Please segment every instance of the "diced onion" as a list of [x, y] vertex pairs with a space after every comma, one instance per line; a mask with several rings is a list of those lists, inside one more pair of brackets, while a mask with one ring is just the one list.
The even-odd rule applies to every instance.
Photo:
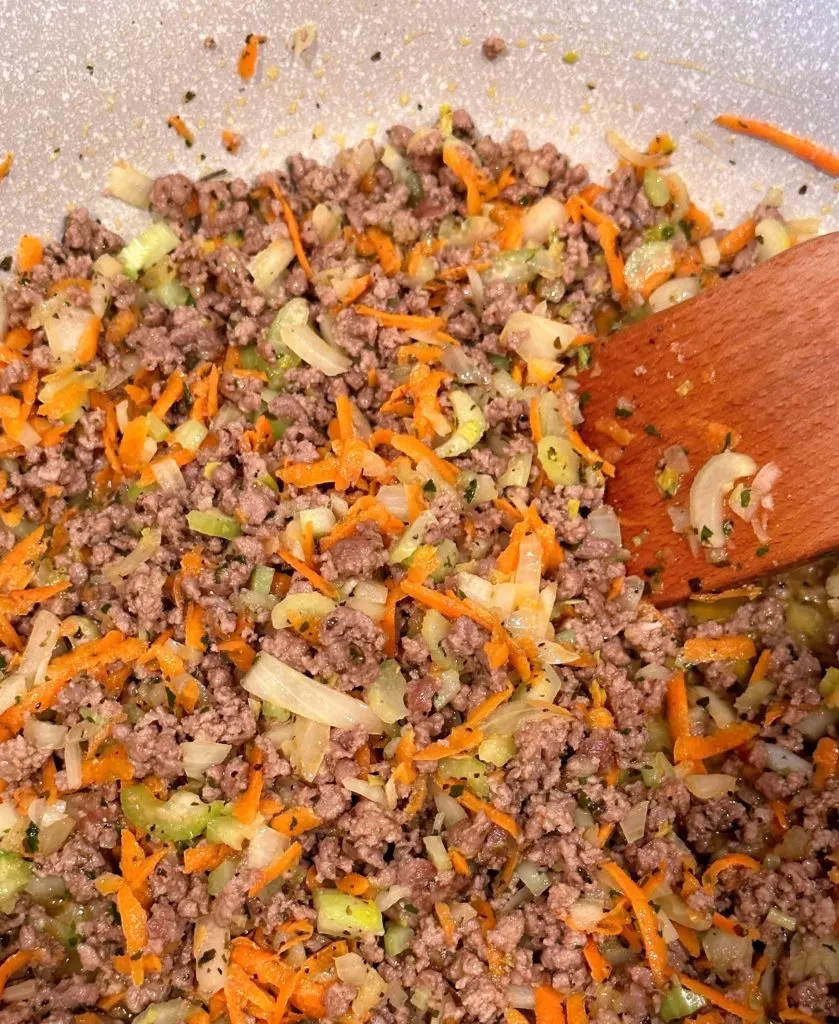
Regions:
[[587, 931], [594, 927], [604, 916], [604, 911], [602, 899], [594, 897], [586, 897], [578, 900], [569, 908], [568, 918], [576, 930]]
[[457, 577], [458, 588], [465, 597], [484, 606], [492, 604], [495, 590], [494, 585], [484, 578], [468, 572], [458, 572]]
[[545, 196], [528, 208], [521, 221], [522, 235], [525, 244], [532, 243], [539, 245], [547, 243], [553, 233], [567, 222], [567, 215], [564, 205], [552, 196]]
[[337, 606], [333, 600], [315, 591], [302, 591], [287, 596], [274, 607], [272, 613], [272, 625], [277, 629], [282, 629], [290, 626], [299, 631], [305, 631], [318, 623], [327, 615], [334, 611]]
[[376, 678], [368, 688], [367, 697], [368, 705], [375, 715], [387, 724], [393, 724], [407, 717], [408, 712], [404, 699], [407, 688], [407, 682], [397, 662], [389, 659], [383, 663]]
[[443, 350], [441, 361], [444, 368], [455, 375], [460, 382], [467, 384], [487, 384], [490, 379], [490, 374], [486, 369], [478, 365], [467, 353], [463, 347], [450, 345]]
[[47, 857], [61, 848], [74, 830], [76, 822], [74, 817], [67, 813], [66, 803], [61, 799], [50, 805], [45, 799], [35, 799], [30, 806], [28, 812], [29, 818], [38, 826], [38, 852]]
[[49, 317], [43, 325], [51, 351], [57, 360], [64, 363], [76, 361], [80, 343], [84, 334], [90, 327], [95, 315], [91, 310], [65, 304], [58, 309], [57, 315]]
[[163, 493], [177, 493], [186, 491], [186, 483], [181, 470], [174, 458], [165, 458], [151, 464], [151, 469]]
[[36, 747], [40, 749], [50, 751], [59, 749], [64, 743], [68, 730], [67, 726], [39, 720], [31, 716], [26, 721], [23, 728], [23, 733], [26, 739]]
[[699, 243], [699, 247], [702, 260], [705, 266], [714, 268], [720, 265], [721, 256], [717, 240], [712, 236], [702, 239]]
[[432, 659], [437, 665], [452, 665], [451, 661], [442, 648], [441, 643], [451, 628], [451, 623], [439, 612], [434, 609], [430, 609], [425, 612], [421, 627], [421, 635], [427, 646]]
[[535, 995], [532, 986], [516, 985], [510, 985], [507, 989], [507, 1000], [510, 1006], [518, 1009], [531, 1010], [535, 1007]]
[[344, 983], [359, 988], [365, 983], [367, 972], [367, 967], [362, 957], [356, 953], [348, 953], [335, 958], [334, 963], [335, 969], [339, 979]]
[[271, 864], [289, 845], [287, 837], [268, 826], [261, 826], [250, 841], [245, 857], [245, 862], [248, 867], [261, 870]]
[[755, 230], [755, 237], [757, 244], [757, 259], [759, 263], [767, 260], [791, 247], [792, 243], [783, 222], [773, 218], [764, 218], [757, 223]]
[[69, 790], [76, 790], [80, 788], [82, 784], [82, 761], [81, 746], [78, 741], [69, 741], [65, 744], [64, 751], [64, 764], [66, 779], [66, 788]]
[[195, 1009], [195, 1003], [182, 998], [177, 998], [163, 1002], [152, 1003], [141, 1013], [133, 1018], [132, 1024], [182, 1024]]
[[723, 531], [723, 501], [738, 479], [753, 475], [757, 469], [756, 463], [748, 455], [728, 450], [713, 456], [698, 471], [690, 490], [690, 524], [700, 542], [721, 550], [725, 545], [725, 535]]
[[435, 785], [433, 795], [435, 805], [437, 809], [443, 816], [445, 827], [449, 829], [468, 817], [467, 813], [459, 803], [447, 793], [438, 789]]
[[671, 223], [676, 224], [685, 219], [690, 207], [690, 198], [685, 183], [679, 174], [670, 172], [664, 176], [670, 190], [674, 203], [671, 215]]
[[467, 266], [467, 279], [469, 283], [472, 303], [478, 316], [482, 314], [484, 306], [484, 286], [483, 281], [479, 273], [471, 266]]
[[519, 310], [509, 316], [500, 335], [501, 341], [514, 350], [525, 360], [536, 358], [547, 360], [554, 360], [570, 346], [580, 332], [572, 326]]
[[313, 535], [316, 539], [328, 535], [336, 524], [336, 519], [332, 510], [327, 506], [301, 510], [297, 515], [301, 528], [311, 527]]
[[604, 505], [592, 511], [587, 520], [587, 524], [590, 536], [595, 539], [609, 541], [619, 548], [622, 546], [622, 539], [620, 523], [616, 514], [610, 506]]
[[278, 278], [295, 257], [295, 252], [292, 242], [285, 238], [275, 238], [266, 248], [255, 255], [248, 264], [248, 271], [253, 279], [257, 291], [264, 295], [270, 294]]
[[223, 762], [230, 752], [232, 748], [231, 744], [214, 742], [187, 741], [180, 744], [185, 773], [189, 778], [198, 779], [203, 778], [208, 768]]
[[401, 900], [412, 896], [412, 890], [410, 886], [398, 884], [395, 884], [383, 890], [377, 894], [375, 901], [380, 910], [384, 913]]
[[644, 837], [646, 826], [646, 822], [650, 801], [644, 800], [634, 805], [622, 819], [620, 825], [626, 839], [627, 843], [633, 843]]
[[374, 784], [368, 780], [353, 777], [341, 779], [341, 785], [350, 792], [363, 797], [380, 806], [386, 806], [386, 795], [383, 786]]
[[299, 775], [307, 781], [313, 781], [323, 762], [330, 739], [330, 725], [301, 716], [293, 724], [292, 759]]
[[40, 685], [46, 677], [47, 667], [58, 639], [61, 624], [57, 616], [45, 609], [40, 609], [33, 619], [31, 632], [16, 672], [30, 686]]
[[423, 837], [424, 845], [430, 859], [435, 868], [439, 872], [452, 871], [452, 862], [447, 851], [444, 843], [440, 836], [433, 835]]
[[685, 776], [684, 784], [692, 795], [701, 800], [711, 800], [725, 795], [736, 788], [737, 780], [734, 776], [723, 774], [716, 774], [694, 775]]
[[199, 448], [209, 433], [208, 428], [199, 421], [190, 419], [179, 425], [172, 433], [171, 442], [183, 448], [195, 453]]
[[330, 206], [322, 203], [315, 206], [312, 212], [312, 224], [322, 244], [326, 243], [336, 238], [340, 232], [340, 218]]
[[193, 936], [193, 954], [195, 961], [196, 980], [199, 993], [206, 999], [223, 989], [227, 981], [230, 934], [228, 930], [217, 924], [212, 915], [208, 914], [198, 920], [195, 925]]
[[528, 483], [533, 459], [532, 451], [518, 452], [511, 457], [505, 470], [498, 479], [498, 488], [513, 487], [526, 487]]
[[350, 359], [323, 339], [307, 324], [298, 324], [282, 328], [281, 335], [282, 343], [304, 362], [331, 377], [347, 372], [352, 366]]
[[106, 178], [106, 193], [137, 209], [149, 210], [151, 192], [154, 182], [152, 178], [139, 171], [124, 161], [118, 159], [109, 171]]
[[537, 897], [547, 890], [551, 884], [551, 879], [547, 872], [539, 868], [532, 862], [528, 860], [522, 860], [516, 869], [516, 873], [521, 880], [533, 896]]
[[409, 518], [408, 493], [405, 484], [385, 484], [380, 487], [376, 495], [377, 500], [393, 515], [402, 521], [407, 523]]
[[748, 936], [742, 936], [714, 927], [703, 933], [701, 937], [703, 949], [713, 969], [717, 971], [724, 977], [735, 975], [739, 976], [741, 971], [748, 972], [751, 968], [753, 953], [753, 942]]
[[538, 442], [537, 453], [539, 462], [545, 473], [553, 484], [557, 486], [566, 486], [575, 485], [579, 480], [580, 458], [566, 438], [556, 434], [548, 433]]
[[813, 770], [812, 763], [779, 744], [766, 742], [762, 744], [766, 754], [767, 765], [771, 771], [784, 776], [794, 774], [809, 778]]
[[682, 302], [698, 294], [700, 289], [699, 279], [695, 277], [677, 277], [666, 282], [653, 291], [648, 300], [652, 312], [659, 312]]
[[656, 168], [667, 164], [668, 160], [666, 155], [659, 153], [654, 154], [643, 153], [632, 147], [614, 131], [610, 129], [606, 134], [606, 140], [609, 146], [617, 152], [621, 157], [634, 166], [646, 168]]
[[104, 569], [103, 574], [110, 582], [115, 584], [132, 573], [156, 554], [161, 545], [162, 534], [160, 528], [144, 528], [137, 546], [127, 555], [117, 559]]
[[261, 652], [251, 668], [242, 679], [242, 686], [250, 693], [312, 721], [338, 728], [347, 729], [358, 726], [374, 733], [383, 732], [381, 720], [362, 702], [346, 694], [333, 690], [324, 684], [314, 680], [265, 652]]

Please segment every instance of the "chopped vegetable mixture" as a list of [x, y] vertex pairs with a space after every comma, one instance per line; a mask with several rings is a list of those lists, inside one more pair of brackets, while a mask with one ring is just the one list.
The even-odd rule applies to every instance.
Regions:
[[[329, 1021], [345, 1024], [586, 1024], [813, 1022], [839, 1017], [839, 671], [835, 665], [839, 578], [831, 563], [661, 613], [645, 600], [643, 580], [626, 575], [621, 523], [603, 498], [606, 480], [619, 471], [582, 438], [583, 372], [610, 330], [708, 288], [814, 232], [765, 203], [733, 230], [716, 229], [672, 167], [674, 141], [661, 134], [641, 153], [610, 132], [620, 165], [602, 185], [549, 144], [533, 150], [519, 130], [500, 143], [478, 133], [466, 111], [444, 110], [437, 127], [391, 127], [386, 145], [366, 140], [325, 167], [299, 155], [255, 180], [150, 178], [122, 163], [112, 169], [108, 191], [151, 215], [147, 228], [127, 243], [80, 209], [68, 215], [60, 244], [25, 235], [0, 304], [0, 906], [0, 1022], [181, 1024]], [[714, 490], [702, 527], [721, 545], [722, 498], [756, 467], [744, 456]], [[688, 468], [684, 454], [667, 454], [658, 486], [672, 496]], [[238, 73], [252, 76], [262, 38], [249, 35]], [[632, 410], [618, 404], [610, 437], [627, 431]]]

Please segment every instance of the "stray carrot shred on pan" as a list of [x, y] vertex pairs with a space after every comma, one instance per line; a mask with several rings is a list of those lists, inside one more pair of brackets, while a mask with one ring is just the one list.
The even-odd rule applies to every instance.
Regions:
[[221, 138], [224, 148], [230, 153], [234, 155], [238, 153], [241, 146], [242, 139], [241, 135], [229, 129], [223, 129], [221, 133]]
[[802, 137], [795, 135], [766, 122], [730, 114], [724, 114], [716, 117], [714, 123], [733, 132], [764, 141], [783, 149], [814, 166], [821, 171], [834, 177], [839, 177], [839, 154]]
[[240, 78], [245, 81], [251, 80], [255, 75], [260, 45], [267, 41], [267, 36], [250, 33], [246, 38], [245, 44], [239, 58], [237, 68]]
[[183, 140], [187, 148], [191, 148], [195, 141], [193, 132], [188, 127], [180, 115], [171, 115], [167, 120], [167, 125], [175, 131]]
[[0, 164], [0, 181], [7, 177], [14, 163], [14, 153], [10, 150]]

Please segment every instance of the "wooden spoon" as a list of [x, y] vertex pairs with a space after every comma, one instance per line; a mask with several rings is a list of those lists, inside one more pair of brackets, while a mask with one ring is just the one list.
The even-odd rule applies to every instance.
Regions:
[[[620, 516], [624, 544], [631, 556], [627, 570], [650, 581], [654, 603], [665, 606], [695, 594], [736, 587], [765, 574], [813, 559], [839, 546], [839, 232], [803, 243], [707, 292], [616, 333], [600, 348], [593, 372], [584, 378], [580, 389], [589, 392], [582, 431], [589, 444], [616, 464], [616, 476], [607, 484], [607, 498]], [[691, 481], [708, 458], [724, 449], [724, 443], [752, 457], [759, 466], [774, 461], [784, 474], [773, 488], [774, 508], [769, 515], [767, 543], [761, 543], [751, 526], [724, 510], [735, 526], [727, 544], [725, 565], [710, 564], [704, 551], [693, 556], [685, 539], [674, 532], [668, 506], [687, 508]], [[690, 467], [674, 498], [663, 499], [654, 481], [664, 448], [678, 444], [687, 450]], [[614, 442], [615, 424], [634, 434], [621, 450]], [[619, 398], [635, 408], [630, 417], [615, 416]]]

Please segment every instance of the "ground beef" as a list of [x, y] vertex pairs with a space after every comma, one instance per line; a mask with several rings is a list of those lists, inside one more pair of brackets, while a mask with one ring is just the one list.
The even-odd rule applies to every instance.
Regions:
[[483, 41], [482, 48], [482, 54], [488, 60], [493, 61], [507, 53], [507, 45], [504, 39], [498, 36], [490, 36]]
[[350, 688], [371, 683], [378, 673], [385, 638], [378, 626], [363, 613], [348, 609], [337, 609], [322, 620], [319, 633], [323, 656], [330, 669], [338, 675], [342, 687]]

